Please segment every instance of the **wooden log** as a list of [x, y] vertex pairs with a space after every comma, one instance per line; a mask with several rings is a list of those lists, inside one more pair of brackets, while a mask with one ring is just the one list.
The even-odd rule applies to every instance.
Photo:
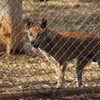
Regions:
[[0, 100], [16, 100], [23, 97], [26, 98], [27, 97], [42, 98], [58, 98], [63, 97], [76, 95], [80, 95], [85, 93], [89, 94], [87, 93], [91, 94], [94, 93], [92, 94], [99, 93], [100, 93], [100, 87], [86, 87], [82, 88], [69, 88], [65, 89], [67, 88], [61, 89], [56, 89], [58, 90], [54, 89], [35, 89], [31, 91], [26, 91], [20, 92], [16, 93], [18, 92], [14, 93], [4, 94], [0, 94]]

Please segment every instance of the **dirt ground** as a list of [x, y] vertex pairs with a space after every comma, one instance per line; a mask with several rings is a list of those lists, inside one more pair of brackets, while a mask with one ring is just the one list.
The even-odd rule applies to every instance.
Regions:
[[[55, 77], [56, 75], [54, 70], [50, 67], [50, 63], [48, 61], [48, 64], [46, 60], [39, 52], [36, 56], [36, 54], [28, 55], [14, 55], [7, 56], [5, 55], [0, 58], [1, 62], [0, 63], [1, 68], [0, 71], [0, 89], [1, 87], [0, 94], [1, 92], [0, 97], [2, 97], [2, 94], [11, 94], [15, 93], [15, 95], [18, 93], [22, 93], [23, 95], [25, 91], [26, 95], [28, 91], [29, 95], [28, 97], [28, 95], [24, 97], [24, 95], [21, 97], [17, 99], [15, 99], [16, 97], [10, 100], [76, 100], [74, 99], [81, 100], [99, 100], [100, 98], [100, 94], [95, 90], [94, 89], [88, 92], [86, 89], [86, 91], [84, 90], [80, 95], [80, 90], [77, 90], [79, 91], [73, 90], [70, 89], [74, 88], [72, 89], [76, 88], [76, 79], [75, 68], [75, 64], [76, 60], [72, 60], [74, 61], [68, 63], [68, 67], [65, 76], [65, 80], [63, 89], [59, 92], [61, 93], [58, 92], [58, 95], [55, 95], [55, 92], [57, 90], [50, 88], [56, 84], [51, 84], [50, 81], [55, 81]], [[99, 65], [98, 67], [97, 63], [91, 63], [84, 69], [83, 76], [83, 88], [82, 90], [87, 87], [90, 87], [87, 89], [92, 89], [90, 88], [95, 87], [100, 86], [100, 78], [98, 77], [100, 72]], [[73, 91], [77, 91], [71, 95], [62, 94], [64, 93], [62, 92], [66, 87], [66, 89], [68, 88], [67, 92]], [[50, 92], [53, 91], [54, 93], [53, 95], [44, 95], [44, 93], [45, 93], [49, 94], [48, 89], [51, 89]], [[29, 93], [33, 92], [34, 94], [33, 90], [34, 91], [39, 95], [35, 96], [33, 96]], [[46, 91], [44, 92], [38, 92], [41, 90]], [[0, 100], [4, 100], [5, 99], [0, 99]], [[100, 89], [99, 87], [97, 90]]]

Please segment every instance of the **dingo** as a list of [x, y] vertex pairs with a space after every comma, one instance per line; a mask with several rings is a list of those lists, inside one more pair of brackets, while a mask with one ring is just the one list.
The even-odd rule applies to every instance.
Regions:
[[[67, 65], [66, 66], [66, 62], [76, 58], [77, 60], [77, 65], [76, 69], [77, 79], [78, 80], [77, 85], [79, 88], [82, 84], [82, 73], [83, 69], [91, 60], [94, 61], [98, 62], [99, 66], [100, 64], [100, 38], [97, 36], [93, 34], [85, 33], [87, 32], [80, 33], [82, 32], [58, 32], [58, 33], [51, 30], [47, 27], [47, 21], [46, 19], [42, 19], [42, 22], [40, 24], [34, 25], [33, 24], [30, 20], [28, 23], [28, 34], [32, 47], [33, 45], [32, 51], [35, 52], [36, 52], [37, 48], [39, 48], [41, 52], [45, 55], [48, 60], [49, 58], [51, 62], [56, 64], [59, 69], [58, 71], [57, 69], [57, 74], [59, 78], [58, 79], [56, 88], [61, 88], [63, 84], [64, 77], [64, 73]], [[52, 62], [51, 60], [52, 58]]]

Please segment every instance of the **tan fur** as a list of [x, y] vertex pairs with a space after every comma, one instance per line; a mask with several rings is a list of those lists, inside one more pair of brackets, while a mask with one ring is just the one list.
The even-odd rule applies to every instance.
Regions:
[[41, 23], [42, 24], [34, 25], [36, 26], [29, 24], [31, 26], [28, 26], [28, 34], [30, 41], [33, 46], [37, 48], [39, 47], [40, 50], [46, 57], [51, 63], [55, 63], [55, 64], [57, 67], [56, 73], [58, 76], [57, 84], [56, 88], [61, 88], [63, 84], [64, 77], [64, 73], [67, 65], [66, 66], [66, 61], [69, 61], [76, 58], [77, 59], [77, 63], [76, 72], [78, 81], [77, 85], [79, 88], [82, 84], [82, 72], [83, 68], [92, 60], [93, 61], [99, 62], [98, 63], [100, 67], [100, 37], [97, 36], [93, 34], [85, 32], [65, 32], [67, 31], [59, 32], [55, 32], [51, 30], [46, 27], [46, 22], [47, 22], [44, 18]]

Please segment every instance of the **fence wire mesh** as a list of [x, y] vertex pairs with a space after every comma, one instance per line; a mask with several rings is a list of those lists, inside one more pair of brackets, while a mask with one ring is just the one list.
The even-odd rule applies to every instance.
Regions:
[[[98, 0], [14, 0], [3, 0], [5, 1], [0, 1], [0, 95], [1, 93], [0, 97], [1, 99], [4, 93], [4, 95], [3, 99], [8, 94], [16, 93], [14, 94], [26, 92], [30, 93], [34, 90], [38, 93], [42, 94], [38, 90], [38, 89], [42, 89], [46, 90], [50, 89], [55, 86], [57, 78], [58, 78], [58, 74], [56, 71], [57, 63], [55, 66], [55, 64], [51, 59], [47, 60], [39, 50], [35, 53], [31, 52], [32, 47], [29, 40], [27, 31], [29, 31], [27, 28], [27, 24], [25, 20], [29, 18], [30, 18], [30, 20], [36, 24], [41, 23], [41, 19], [43, 18], [47, 19], [48, 25], [46, 26], [50, 27], [51, 31], [61, 32], [62, 31], [73, 32], [73, 34], [76, 32], [81, 32], [80, 36], [81, 35], [84, 36], [84, 32], [96, 34], [92, 37], [95, 39], [88, 41], [84, 48], [87, 49], [88, 53], [83, 58], [80, 62], [81, 64], [87, 56], [88, 57], [93, 50], [94, 50], [95, 55], [93, 55], [92, 60], [96, 58], [97, 57], [96, 62], [92, 62], [86, 65], [86, 66], [83, 71], [82, 86], [84, 90], [85, 87], [89, 87], [91, 88], [100, 86], [100, 70], [99, 66], [100, 58], [98, 58], [100, 54], [98, 53], [100, 52], [97, 47], [100, 43], [100, 38], [96, 43], [92, 45], [93, 42], [96, 38], [96, 36], [100, 36], [100, 1]], [[67, 66], [64, 77], [63, 88], [67, 88], [71, 89], [76, 87], [77, 85], [76, 64], [77, 61], [78, 60], [74, 59], [68, 62], [67, 61]], [[62, 37], [59, 41], [55, 41], [56, 34], [51, 40], [54, 41], [55, 45], [52, 49], [56, 47], [57, 46], [59, 46], [59, 50], [55, 51], [53, 51], [54, 55], [55, 56], [59, 55], [58, 53], [62, 50], [61, 54], [58, 60], [60, 61], [65, 54], [66, 56], [66, 52], [70, 50], [73, 44], [77, 41], [78, 37], [76, 37], [76, 38], [67, 49], [64, 53], [62, 49], [66, 45], [70, 38], [64, 42], [62, 40], [63, 36], [64, 38], [66, 34], [65, 32]], [[17, 48], [21, 49], [20, 53], [24, 48], [25, 52], [22, 56], [18, 54], [18, 52], [16, 55], [10, 54], [12, 55], [7, 54], [10, 52], [10, 47], [12, 52], [15, 52]], [[80, 44], [76, 46], [78, 47], [74, 46], [75, 49], [67, 59], [68, 61], [75, 54], [78, 49], [82, 44], [80, 42]], [[28, 99], [22, 98], [24, 95], [17, 100], [35, 100], [32, 98]], [[92, 100], [98, 100], [100, 99], [100, 95], [97, 95], [99, 99], [90, 99]], [[79, 55], [74, 58], [78, 58], [80, 56], [80, 52], [79, 50]], [[18, 97], [17, 96], [13, 96], [13, 100]], [[88, 49], [89, 44], [92, 44], [91, 45], [90, 49]], [[86, 100], [90, 100], [86, 95]], [[83, 47], [81, 53], [85, 51], [84, 50]], [[60, 41], [61, 45], [58, 45]], [[79, 97], [83, 99], [83, 96]], [[23, 44], [20, 43], [23, 41]], [[50, 40], [49, 42], [48, 44], [50, 44]], [[67, 99], [71, 100], [71, 98]], [[89, 37], [89, 33], [88, 36], [86, 37]], [[84, 42], [85, 40], [81, 41]], [[94, 91], [91, 92], [94, 93]], [[7, 53], [4, 52], [6, 51]]]

